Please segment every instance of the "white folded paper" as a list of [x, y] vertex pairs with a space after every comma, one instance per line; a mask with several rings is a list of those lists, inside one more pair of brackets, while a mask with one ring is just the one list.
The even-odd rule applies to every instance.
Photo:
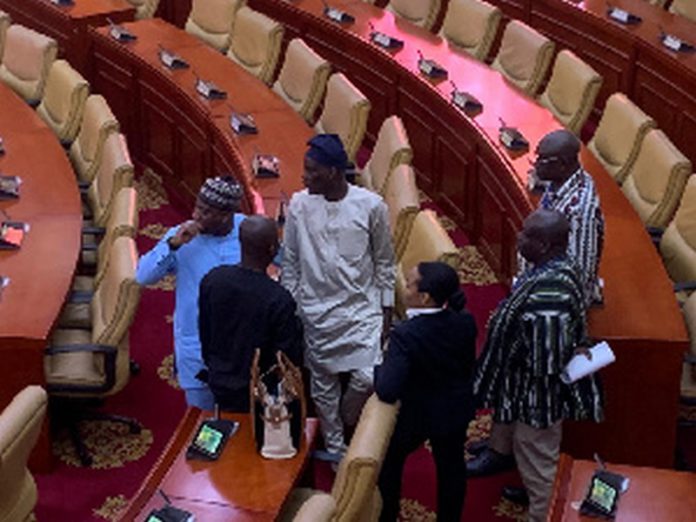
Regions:
[[566, 384], [570, 384], [614, 362], [617, 359], [607, 342], [603, 341], [589, 348], [592, 356], [591, 360], [584, 354], [575, 355], [568, 364], [561, 375], [561, 380]]

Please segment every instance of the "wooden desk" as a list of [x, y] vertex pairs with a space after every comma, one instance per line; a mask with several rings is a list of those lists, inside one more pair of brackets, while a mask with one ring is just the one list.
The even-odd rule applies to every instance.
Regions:
[[[515, 272], [515, 237], [525, 216], [537, 205], [525, 188], [531, 154], [512, 155], [498, 144], [499, 117], [520, 128], [531, 143], [531, 151], [547, 132], [561, 127], [548, 111], [507, 84], [499, 73], [452, 49], [439, 38], [360, 0], [335, 0], [331, 2], [356, 16], [356, 23], [342, 27], [322, 17], [322, 0], [298, 0], [291, 3], [271, 0], [250, 0], [250, 5], [285, 24], [287, 39], [298, 35], [348, 77], [372, 100], [372, 112], [368, 127], [374, 135], [385, 117], [396, 113], [404, 120], [413, 149], [419, 184], [465, 230], [497, 272], [507, 278]], [[600, 425], [586, 423], [568, 424], [563, 445], [575, 456], [590, 457], [595, 450], [615, 461], [667, 467], [672, 466], [682, 354], [686, 348], [687, 334], [664, 267], [641, 222], [619, 188], [587, 149], [582, 150], [582, 162], [596, 182], [606, 220], [606, 242], [599, 273], [605, 280], [605, 305], [590, 311], [590, 332], [594, 337], [608, 340], [617, 354], [617, 363], [603, 372], [606, 396], [606, 421]], [[483, 113], [471, 119], [449, 103], [450, 84], [427, 80], [417, 72], [417, 50], [445, 66], [458, 87], [476, 95], [484, 104]], [[396, 53], [387, 52], [367, 41], [371, 26], [405, 41], [404, 49]]]
[[49, 0], [0, 0], [0, 8], [11, 15], [13, 23], [19, 23], [36, 30], [55, 39], [58, 43], [60, 54], [68, 59], [73, 66], [85, 75], [90, 51], [88, 31], [88, 26], [100, 26], [108, 24], [107, 19], [111, 19], [115, 24], [133, 20], [135, 15], [135, 8], [125, 0], [75, 0], [72, 6], [59, 6], [54, 4]]
[[189, 408], [159, 460], [121, 517], [121, 521], [143, 521], [150, 511], [163, 506], [163, 500], [158, 493], [160, 489], [171, 499], [174, 505], [192, 512], [201, 521], [221, 522], [274, 521], [287, 496], [300, 477], [306, 465], [309, 451], [313, 446], [318, 424], [316, 419], [308, 419], [301, 449], [297, 456], [288, 460], [268, 460], [258, 455], [253, 438], [250, 415], [224, 413], [224, 417], [240, 422], [240, 429], [229, 441], [219, 460], [215, 462], [189, 461], [185, 459], [186, 450], [198, 426], [209, 414], [194, 408]]
[[[696, 474], [649, 468], [608, 464], [608, 470], [626, 476], [631, 480], [628, 491], [620, 497], [616, 522], [654, 522], [658, 521], [685, 522], [696, 519]], [[591, 477], [597, 467], [594, 462], [575, 460], [566, 455], [561, 455], [547, 522], [573, 522], [580, 521], [591, 522], [599, 519], [582, 516], [570, 504], [585, 498]]]
[[[139, 39], [126, 45], [114, 41], [108, 34], [107, 28], [93, 30], [94, 45], [92, 86], [95, 91], [104, 94], [127, 137], [134, 160], [155, 170], [191, 204], [204, 178], [225, 173], [232, 173], [244, 183], [247, 197], [245, 210], [273, 215], [282, 192], [289, 194], [302, 188], [303, 158], [307, 142], [315, 133], [304, 120], [267, 86], [230, 60], [196, 38], [160, 19], [151, 19], [125, 24]], [[255, 180], [250, 166], [253, 156], [258, 151], [277, 156], [280, 160], [281, 176], [277, 179]], [[259, 134], [237, 137], [228, 124], [232, 106], [238, 112], [251, 113], [257, 122]], [[206, 101], [195, 90], [196, 76], [213, 81], [228, 93], [228, 100]], [[170, 71], [160, 63], [158, 55], [159, 44], [176, 52], [192, 65], [188, 70]]]
[[[82, 218], [80, 199], [73, 171], [64, 151], [54, 134], [25, 102], [6, 86], [0, 82], [0, 136], [4, 138], [6, 154], [0, 157], [0, 172], [7, 175], [19, 175], [22, 179], [19, 200], [0, 201], [0, 208], [14, 220], [29, 223], [31, 227], [19, 251], [0, 251], [0, 274], [12, 278], [9, 286], [3, 291], [0, 303], [0, 358], [2, 369], [0, 380], [0, 410], [4, 408], [19, 391], [29, 384], [45, 385], [43, 365], [44, 350], [50, 333], [71, 283], [80, 247]], [[33, 468], [47, 469], [51, 458], [48, 430], [44, 429], [34, 453]]]

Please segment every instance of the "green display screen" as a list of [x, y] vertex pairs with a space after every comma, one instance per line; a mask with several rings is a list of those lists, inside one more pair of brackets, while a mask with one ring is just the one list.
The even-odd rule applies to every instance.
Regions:
[[617, 489], [596, 477], [592, 481], [592, 487], [590, 496], [590, 500], [595, 504], [599, 506], [608, 512], [612, 510], [615, 501], [618, 493]]
[[223, 439], [223, 433], [211, 427], [207, 424], [203, 424], [200, 429], [194, 442], [195, 446], [208, 453], [212, 454], [216, 453]]
[[147, 519], [146, 522], [164, 522], [162, 519], [157, 516], [153, 514], [150, 514]]

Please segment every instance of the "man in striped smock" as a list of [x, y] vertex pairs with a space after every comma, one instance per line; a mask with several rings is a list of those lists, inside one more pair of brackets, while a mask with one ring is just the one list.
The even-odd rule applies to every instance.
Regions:
[[475, 392], [485, 407], [494, 408], [494, 419], [500, 436], [509, 442], [529, 497], [529, 520], [533, 522], [545, 520], [559, 453], [562, 419], [601, 421], [602, 415], [602, 394], [595, 377], [591, 376], [569, 385], [563, 383], [559, 376], [574, 353], [586, 350], [586, 305], [582, 278], [566, 252], [569, 232], [569, 222], [560, 212], [541, 209], [527, 217], [518, 238], [518, 251], [532, 266], [516, 282], [508, 299], [502, 302], [491, 319], [487, 341], [478, 365], [474, 383]]

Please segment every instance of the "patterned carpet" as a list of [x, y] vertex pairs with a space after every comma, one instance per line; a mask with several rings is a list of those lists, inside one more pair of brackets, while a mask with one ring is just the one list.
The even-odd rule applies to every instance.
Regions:
[[[68, 521], [73, 522], [115, 520], [159, 456], [185, 409], [183, 398], [172, 372], [172, 342], [173, 280], [169, 278], [145, 290], [131, 332], [131, 355], [141, 365], [141, 371], [122, 392], [106, 401], [103, 411], [131, 416], [140, 421], [145, 429], [138, 435], [131, 435], [119, 425], [102, 421], [82, 423], [82, 432], [95, 462], [90, 469], [78, 468], [76, 456], [64, 432], [55, 433], [53, 450], [57, 457], [55, 470], [51, 474], [35, 476], [40, 493], [36, 514], [39, 521]], [[479, 253], [449, 218], [439, 216], [460, 251], [459, 273], [469, 301], [468, 307], [476, 318], [480, 333], [479, 346], [491, 311], [503, 296], [505, 291]], [[161, 179], [151, 171], [145, 171], [137, 180], [140, 214], [140, 232], [136, 242], [141, 253], [149, 250], [168, 228], [188, 218], [170, 204]], [[426, 445], [409, 458], [406, 465], [400, 518], [402, 522], [435, 522], [435, 466]], [[481, 522], [515, 520], [524, 521], [524, 509], [501, 499], [499, 492], [503, 484], [520, 484], [516, 471], [490, 478], [470, 480], [463, 520]], [[490, 416], [482, 412], [470, 426], [470, 440], [474, 441], [486, 436], [490, 428]], [[317, 463], [314, 477], [317, 487], [329, 489], [334, 475], [327, 466]], [[424, 195], [423, 206], [438, 211], [437, 207]]]

